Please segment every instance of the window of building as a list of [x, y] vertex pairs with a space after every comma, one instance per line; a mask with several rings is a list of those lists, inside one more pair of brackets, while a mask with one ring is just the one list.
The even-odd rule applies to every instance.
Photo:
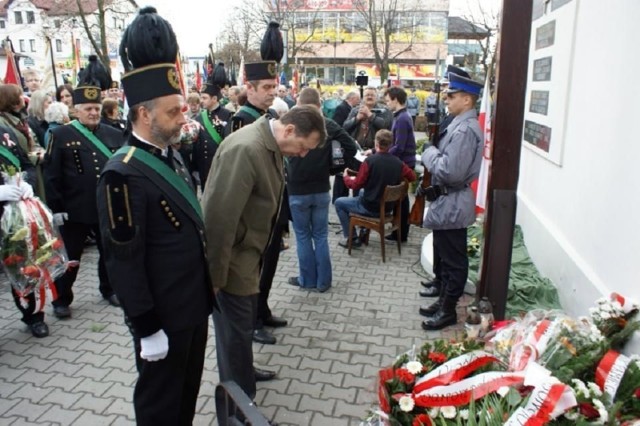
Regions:
[[55, 19], [54, 22], [54, 26], [56, 29], [60, 29], [61, 27], [61, 20], [59, 19]]
[[36, 52], [36, 46], [35, 41], [36, 40], [32, 39], [30, 40], [29, 41], [30, 47], [30, 51], [32, 52]]
[[20, 52], [25, 52], [25, 40], [21, 40], [23, 39], [19, 40], [19, 48]]
[[27, 20], [27, 24], [35, 24], [35, 15], [33, 11], [28, 11], [26, 12]]
[[62, 52], [62, 41], [60, 39], [56, 39], [55, 41], [56, 47], [56, 52], [58, 52], [58, 53]]
[[15, 13], [14, 11], [15, 23], [18, 24], [23, 24], [23, 19], [22, 12], [20, 11], [16, 11]]
[[5, 29], [6, 25], [4, 20], [0, 20], [0, 29]]

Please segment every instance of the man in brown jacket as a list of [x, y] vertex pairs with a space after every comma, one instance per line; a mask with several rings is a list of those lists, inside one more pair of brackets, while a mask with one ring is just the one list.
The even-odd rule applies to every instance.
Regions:
[[284, 156], [303, 156], [326, 140], [324, 120], [316, 107], [305, 106], [294, 108], [277, 120], [265, 116], [229, 135], [217, 150], [202, 197], [209, 266], [220, 310], [214, 312], [213, 319], [216, 331], [216, 344], [220, 381], [234, 380], [252, 400], [257, 392], [253, 364], [252, 339], [259, 288], [260, 260], [263, 252], [272, 237], [273, 222], [277, 216], [284, 187]]

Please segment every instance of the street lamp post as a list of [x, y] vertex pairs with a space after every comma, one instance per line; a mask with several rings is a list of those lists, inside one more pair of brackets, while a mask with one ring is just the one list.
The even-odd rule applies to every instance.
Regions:
[[334, 51], [333, 60], [333, 82], [335, 85], [337, 78], [336, 57], [337, 45], [340, 44], [344, 43], [344, 39], [340, 39], [340, 40], [336, 39], [332, 42], [328, 39], [326, 39], [326, 43], [329, 44], [333, 44]]
[[53, 75], [54, 85], [57, 89], [58, 85], [57, 76], [55, 64], [54, 54], [52, 42], [51, 38], [49, 35], [48, 31], [50, 27], [48, 23], [44, 23], [42, 27], [44, 33], [45, 39], [50, 51], [50, 57], [52, 73]]

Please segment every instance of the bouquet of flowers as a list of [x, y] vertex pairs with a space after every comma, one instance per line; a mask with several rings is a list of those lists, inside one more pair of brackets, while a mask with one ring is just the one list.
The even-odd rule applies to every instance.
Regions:
[[426, 343], [418, 353], [411, 351], [398, 357], [394, 365], [379, 372], [378, 395], [378, 410], [372, 411], [363, 425], [406, 426], [439, 425], [573, 425], [600, 424], [625, 425], [640, 424], [640, 362], [637, 357], [627, 357], [617, 352], [640, 326], [636, 318], [639, 306], [613, 293], [609, 298], [599, 300], [590, 317], [572, 318], [559, 311], [532, 311], [520, 319], [504, 324], [486, 337], [486, 343], [469, 340], [458, 342], [436, 341], [433, 345]]
[[[28, 306], [27, 301], [23, 298], [35, 291], [37, 297], [36, 312], [43, 309], [47, 292], [54, 301], [57, 296], [53, 280], [65, 273], [67, 265], [67, 257], [63, 242], [56, 229], [52, 225], [52, 215], [49, 209], [36, 197], [15, 202], [8, 202], [4, 207], [4, 212], [0, 221], [0, 227], [2, 234], [1, 246], [3, 268], [12, 286], [21, 298], [23, 306]], [[17, 185], [22, 177], [20, 173], [11, 170], [2, 173], [6, 184], [13, 184]]]

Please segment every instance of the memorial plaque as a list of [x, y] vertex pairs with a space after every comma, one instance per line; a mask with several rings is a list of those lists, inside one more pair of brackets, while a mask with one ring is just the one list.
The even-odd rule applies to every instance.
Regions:
[[547, 115], [549, 103], [549, 91], [542, 91], [532, 90], [531, 95], [529, 111], [538, 114]]
[[553, 11], [571, 2], [573, 0], [552, 0], [551, 9]]
[[524, 131], [524, 140], [535, 146], [540, 149], [548, 153], [550, 146], [551, 128], [547, 126], [533, 122], [534, 121], [525, 120]]
[[555, 40], [555, 27], [556, 21], [554, 20], [537, 28], [536, 33], [536, 42], [535, 46], [536, 50], [543, 48], [548, 47], [553, 45]]
[[549, 56], [535, 60], [533, 63], [533, 81], [550, 81], [551, 79], [552, 61], [552, 57]]

